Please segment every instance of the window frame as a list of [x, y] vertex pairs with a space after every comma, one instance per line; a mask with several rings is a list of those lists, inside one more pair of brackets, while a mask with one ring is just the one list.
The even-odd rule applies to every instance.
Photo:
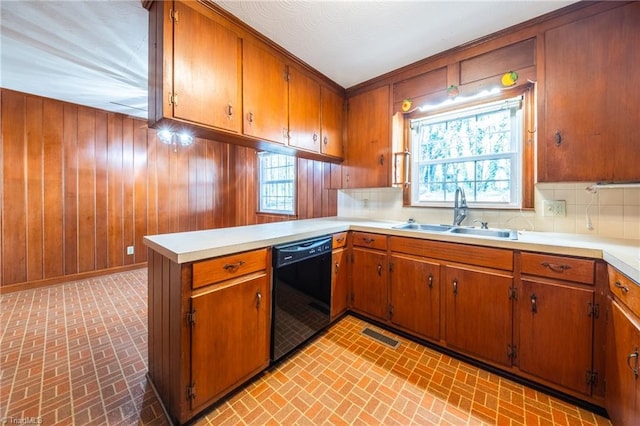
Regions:
[[[534, 82], [526, 85], [501, 91], [499, 94], [482, 99], [451, 105], [451, 101], [443, 103], [442, 107], [430, 108], [425, 113], [418, 108], [413, 112], [404, 115], [404, 153], [409, 153], [405, 157], [404, 164], [396, 164], [397, 172], [406, 176], [403, 182], [396, 182], [404, 187], [403, 205], [408, 207], [427, 208], [445, 207], [450, 208], [453, 204], [453, 200], [442, 202], [432, 202], [428, 203], [415, 201], [413, 185], [415, 163], [412, 157], [413, 149], [412, 145], [410, 124], [412, 120], [455, 112], [495, 102], [522, 96], [522, 126], [520, 133], [522, 141], [520, 145], [520, 168], [518, 186], [520, 193], [520, 204], [492, 203], [475, 202], [469, 203], [471, 207], [484, 209], [511, 210], [515, 209], [524, 210], [532, 210], [534, 206], [535, 160], [536, 112], [536, 92]], [[406, 170], [406, 174], [402, 170]]]
[[[297, 167], [297, 161], [296, 157], [290, 155], [264, 151], [257, 152], [257, 212], [261, 214], [278, 215], [295, 216], [297, 209], [297, 176], [298, 172]], [[264, 207], [263, 199], [267, 196], [263, 193], [266, 184], [270, 183], [290, 183], [292, 192], [288, 198], [291, 198], [291, 210], [277, 209], [269, 209]], [[287, 165], [292, 167], [293, 171], [293, 177], [290, 179], [283, 179], [264, 182], [265, 171], [263, 169], [263, 159], [268, 156], [279, 156], [286, 157], [287, 161], [291, 161], [291, 164]]]

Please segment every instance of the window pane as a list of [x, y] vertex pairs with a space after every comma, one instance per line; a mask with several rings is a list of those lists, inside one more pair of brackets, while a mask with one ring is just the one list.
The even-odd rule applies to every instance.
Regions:
[[264, 153], [259, 153], [259, 175], [260, 179], [259, 186], [259, 210], [262, 212], [271, 212], [289, 214], [294, 214], [295, 196], [295, 157], [278, 154]]
[[465, 190], [468, 202], [516, 205], [520, 199], [513, 200], [520, 173], [520, 161], [513, 161], [520, 156], [521, 134], [522, 119], [520, 97], [509, 100], [490, 103], [467, 109], [411, 121], [413, 152], [417, 154], [413, 156], [413, 184], [412, 203], [451, 203], [456, 188], [460, 186]]

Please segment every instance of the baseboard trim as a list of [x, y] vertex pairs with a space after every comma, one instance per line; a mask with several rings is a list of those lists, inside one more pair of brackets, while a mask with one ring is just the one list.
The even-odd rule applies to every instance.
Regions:
[[31, 281], [3, 286], [0, 287], [0, 294], [9, 293], [26, 290], [50, 286], [64, 283], [86, 279], [115, 273], [128, 271], [147, 267], [147, 262], [140, 263], [99, 270], [67, 275], [51, 278]]

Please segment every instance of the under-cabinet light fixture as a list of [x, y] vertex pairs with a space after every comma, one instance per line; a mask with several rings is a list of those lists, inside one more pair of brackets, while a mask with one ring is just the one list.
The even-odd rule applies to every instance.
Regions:
[[157, 136], [159, 140], [163, 143], [167, 145], [172, 145], [174, 152], [178, 152], [177, 151], [178, 144], [182, 146], [188, 146], [192, 144], [194, 140], [193, 136], [187, 133], [182, 132], [180, 133], [174, 132], [164, 129], [157, 132]]

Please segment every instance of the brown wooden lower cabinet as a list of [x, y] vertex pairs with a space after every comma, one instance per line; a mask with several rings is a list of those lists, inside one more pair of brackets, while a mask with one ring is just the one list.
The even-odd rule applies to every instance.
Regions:
[[606, 405], [613, 424], [624, 426], [637, 425], [640, 418], [640, 285], [609, 265], [608, 271], [610, 296], [608, 300], [608, 336], [606, 350]]
[[352, 272], [351, 305], [354, 310], [370, 315], [379, 319], [386, 320], [388, 316], [388, 261], [386, 251], [373, 250], [354, 246], [352, 260]]
[[593, 366], [594, 290], [590, 288], [573, 287], [562, 283], [546, 282], [523, 278], [521, 282], [520, 317], [519, 327], [520, 335], [520, 344], [518, 348], [518, 357], [520, 370], [589, 396], [596, 378]]
[[188, 422], [197, 414], [264, 369], [269, 365], [271, 296], [270, 273], [267, 267], [270, 263], [270, 250], [266, 248], [193, 263], [178, 264], [149, 248], [148, 278], [149, 282], [148, 324], [149, 330], [149, 376], [172, 422], [182, 424]]
[[343, 246], [342, 248], [334, 249], [332, 255], [332, 279], [331, 302], [331, 320], [335, 319], [347, 310], [348, 306], [349, 280], [349, 272], [348, 251]]
[[442, 290], [445, 294], [445, 317], [447, 346], [486, 360], [506, 366], [511, 366], [512, 326], [513, 322], [511, 290], [513, 283], [513, 276], [509, 273], [488, 271], [466, 267], [448, 265], [444, 268], [445, 272]]
[[391, 310], [391, 323], [420, 336], [439, 341], [440, 335], [440, 264], [435, 261], [414, 256], [392, 253], [391, 258], [390, 298]]

